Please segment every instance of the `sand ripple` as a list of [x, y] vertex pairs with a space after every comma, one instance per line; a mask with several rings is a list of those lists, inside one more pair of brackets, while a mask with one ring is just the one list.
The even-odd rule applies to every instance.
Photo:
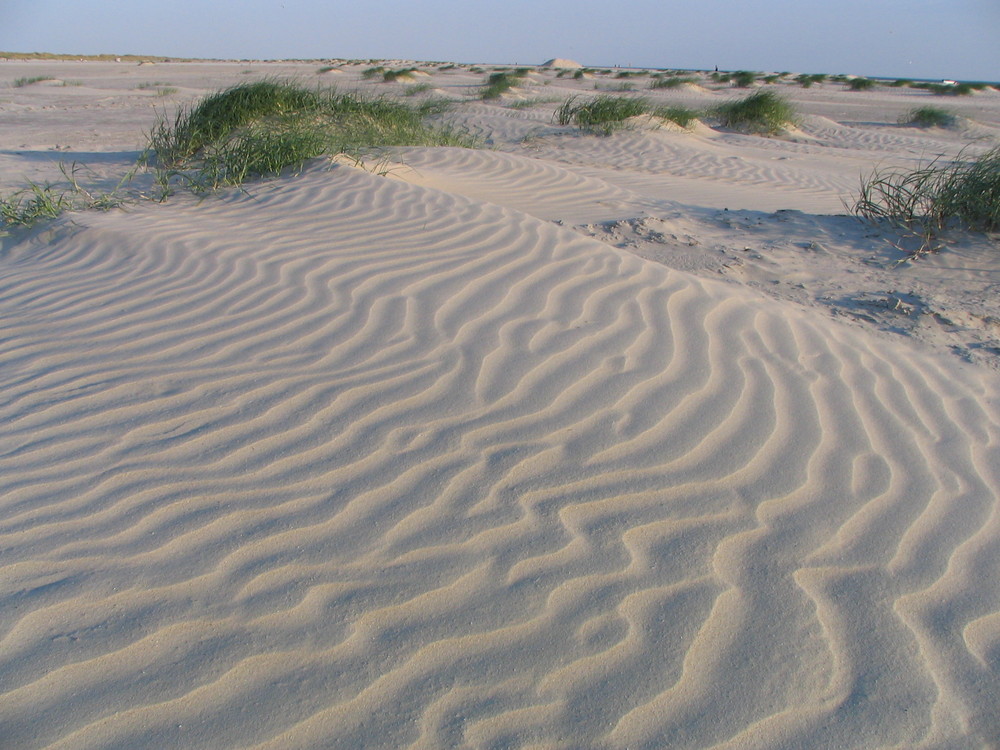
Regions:
[[[979, 371], [898, 347], [773, 301], [650, 263], [513, 209], [339, 166], [203, 205], [151, 207], [127, 215], [89, 215], [0, 259], [0, 551], [0, 746], [13, 748], [580, 747], [974, 747], [1000, 735], [1000, 580], [998, 394]], [[741, 164], [691, 165], [732, 180], [781, 179]], [[673, 169], [684, 163], [684, 149], [663, 146], [650, 157]], [[499, 160], [499, 180], [518, 187], [517, 160]], [[620, 160], [645, 134], [606, 142]], [[556, 169], [542, 197], [569, 189]], [[608, 188], [581, 178], [578, 187], [606, 197]]]

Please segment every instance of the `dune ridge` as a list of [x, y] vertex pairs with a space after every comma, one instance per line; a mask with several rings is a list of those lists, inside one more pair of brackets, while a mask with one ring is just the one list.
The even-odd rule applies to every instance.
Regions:
[[[999, 736], [1000, 578], [997, 382], [982, 370], [877, 337], [755, 293], [652, 263], [497, 201], [380, 177], [341, 164], [198, 205], [171, 204], [69, 219], [0, 258], [4, 347], [0, 370], [0, 540], [4, 606], [0, 610], [0, 738], [19, 748], [362, 747], [979, 747]], [[517, 160], [451, 151], [424, 155], [445, 182], [471, 159], [498, 170], [497, 185], [517, 185], [527, 169]], [[558, 213], [566, 175], [541, 167], [540, 200]], [[585, 198], [621, 194], [593, 178], [580, 177]]]

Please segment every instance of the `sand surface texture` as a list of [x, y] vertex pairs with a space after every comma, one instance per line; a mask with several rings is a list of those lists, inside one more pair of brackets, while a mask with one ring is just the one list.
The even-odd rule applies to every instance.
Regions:
[[[890, 125], [918, 93], [848, 93], [833, 85], [796, 94], [807, 116], [795, 135], [772, 139], [715, 131], [633, 130], [604, 138], [551, 124], [552, 103], [522, 109], [470, 99], [480, 76], [460, 68], [429, 77], [460, 104], [448, 117], [493, 142], [494, 150], [408, 148], [395, 153], [389, 176], [317, 159], [298, 175], [197, 201], [183, 197], [108, 213], [84, 212], [3, 240], [0, 259], [0, 748], [882, 748], [1000, 747], [1000, 400], [995, 309], [1000, 263], [988, 237], [960, 237], [942, 254], [891, 269], [899, 254], [875, 231], [837, 213], [865, 164], [959, 151], [969, 131], [1000, 132], [1000, 91], [955, 104], [979, 118], [956, 133]], [[29, 123], [80, 119], [67, 95], [93, 106], [94, 127], [115, 116], [151, 127], [154, 112], [135, 76], [171, 81], [192, 96], [247, 77], [241, 64], [144, 67], [61, 63], [61, 77], [96, 78], [80, 87], [0, 90], [0, 178], [15, 186], [15, 168], [54, 169], [40, 154], [52, 147]], [[102, 151], [66, 124], [57, 141], [103, 174], [138, 150], [142, 135], [109, 134]], [[548, 99], [586, 84], [546, 72], [515, 97]], [[7, 62], [0, 73], [34, 76], [45, 65]], [[678, 95], [708, 102], [734, 93], [703, 89]], [[359, 70], [346, 65], [336, 82], [358, 83]]]

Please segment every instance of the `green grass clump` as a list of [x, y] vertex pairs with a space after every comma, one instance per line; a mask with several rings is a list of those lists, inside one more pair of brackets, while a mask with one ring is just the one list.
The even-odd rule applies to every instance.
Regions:
[[942, 96], [964, 96], [971, 95], [974, 89], [972, 85], [964, 83], [958, 84], [926, 84], [920, 87], [925, 88], [935, 95]]
[[150, 135], [150, 146], [156, 154], [158, 162], [166, 166], [173, 166], [193, 156], [211, 144], [219, 144], [237, 130], [265, 117], [278, 117], [288, 114], [317, 113], [322, 106], [319, 92], [276, 81], [265, 80], [239, 85], [207, 97], [191, 109], [180, 109], [171, 125], [162, 120]]
[[383, 82], [390, 82], [412, 80], [413, 76], [413, 73], [418, 72], [419, 69], [411, 67], [397, 70], [387, 70], [383, 72]]
[[680, 106], [664, 106], [653, 109], [651, 113], [655, 116], [674, 123], [684, 128], [688, 128], [701, 117], [701, 113], [695, 110]]
[[417, 84], [407, 88], [403, 92], [404, 96], [414, 96], [434, 89], [434, 85], [428, 81], [423, 83]]
[[13, 86], [17, 88], [23, 87], [40, 82], [57, 80], [50, 76], [36, 76], [34, 77], [24, 77], [15, 79]]
[[813, 84], [815, 82], [812, 76], [807, 74], [802, 74], [797, 77], [796, 80], [803, 88], [810, 88]]
[[494, 72], [488, 76], [486, 83], [480, 93], [481, 98], [485, 100], [496, 99], [516, 86], [523, 82], [524, 77], [527, 75], [527, 69], [521, 69], [512, 72], [506, 71]]
[[742, 88], [746, 88], [750, 86], [755, 82], [757, 77], [755, 73], [748, 71], [737, 71], [731, 75], [730, 79], [734, 86]]
[[691, 77], [672, 76], [663, 78], [657, 78], [652, 81], [650, 85], [650, 89], [670, 89], [677, 88], [688, 83], [693, 84], [697, 82], [697, 79]]
[[865, 91], [874, 89], [876, 85], [876, 82], [867, 78], [859, 78], [852, 78], [847, 84], [849, 89], [853, 91]]
[[40, 222], [56, 218], [65, 211], [91, 209], [108, 210], [122, 205], [127, 201], [119, 190], [133, 178], [136, 168], [127, 173], [116, 188], [110, 192], [92, 192], [82, 187], [77, 177], [78, 167], [75, 163], [70, 167], [61, 164], [60, 168], [67, 179], [68, 187], [58, 188], [52, 185], [29, 182], [27, 187], [6, 196], [0, 195], [0, 230], [9, 227], [30, 227]]
[[922, 127], [937, 127], [946, 128], [954, 126], [957, 121], [956, 116], [946, 110], [937, 107], [929, 106], [923, 106], [912, 109], [899, 119], [900, 124], [911, 125]]
[[626, 120], [635, 116], [649, 113], [652, 108], [646, 99], [603, 95], [589, 100], [579, 101], [577, 97], [573, 97], [566, 101], [555, 113], [556, 122], [561, 125], [573, 124], [583, 129], [608, 135], [624, 126]]
[[372, 79], [382, 75], [386, 72], [386, 68], [383, 66], [375, 66], [367, 69], [362, 72], [362, 78], [366, 80]]
[[852, 210], [858, 216], [871, 221], [885, 221], [923, 237], [922, 250], [927, 250], [938, 233], [953, 225], [980, 231], [997, 231], [1000, 227], [1000, 147], [996, 147], [973, 159], [959, 158], [952, 162], [943, 163], [940, 159], [910, 171], [875, 171], [862, 179], [861, 188]]
[[420, 106], [410, 106], [398, 101], [303, 88], [291, 83], [264, 81], [236, 86], [206, 98], [191, 109], [181, 109], [171, 123], [163, 119], [151, 132], [147, 149], [148, 159], [155, 159], [158, 181], [165, 195], [177, 181], [196, 190], [207, 190], [226, 185], [238, 185], [253, 177], [272, 176], [289, 167], [299, 167], [306, 160], [324, 154], [347, 153], [356, 155], [385, 146], [410, 145], [472, 145], [470, 139], [445, 129], [431, 128], [424, 119], [443, 110], [440, 102], [428, 102]]
[[797, 121], [795, 110], [787, 101], [769, 89], [761, 89], [740, 100], [732, 101], [714, 108], [713, 113], [724, 127], [760, 134], [771, 134], [780, 132]]
[[890, 87], [909, 87], [913, 85], [912, 79], [901, 78], [892, 80], [889, 84]]
[[50, 186], [29, 182], [29, 186], [8, 196], [0, 196], [0, 226], [32, 226], [42, 220], [54, 218], [70, 207], [70, 202], [63, 192], [57, 192]]

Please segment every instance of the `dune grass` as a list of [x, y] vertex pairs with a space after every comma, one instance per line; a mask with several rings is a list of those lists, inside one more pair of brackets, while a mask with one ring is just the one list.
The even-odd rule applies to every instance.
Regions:
[[680, 87], [686, 84], [696, 84], [698, 80], [692, 77], [674, 76], [657, 78], [651, 80], [650, 89], [671, 89]]
[[734, 86], [741, 88], [746, 88], [752, 85], [756, 81], [757, 77], [755, 73], [748, 71], [736, 71], [731, 75], [730, 80]]
[[116, 188], [109, 192], [93, 192], [83, 187], [78, 178], [79, 167], [75, 162], [72, 166], [60, 165], [68, 186], [58, 186], [28, 182], [27, 187], [7, 195], [0, 195], [0, 230], [15, 227], [30, 227], [45, 220], [56, 218], [65, 211], [94, 209], [107, 210], [123, 205], [127, 200], [121, 189], [130, 182], [135, 173], [136, 167], [129, 171], [121, 180]]
[[674, 123], [684, 128], [690, 128], [702, 115], [700, 111], [680, 106], [667, 105], [654, 108], [651, 113], [654, 116]]
[[858, 77], [860, 78], [854, 78], [848, 81], [847, 86], [849, 90], [856, 91], [866, 91], [874, 89], [876, 85], [876, 81], [866, 78]]
[[957, 84], [925, 84], [917, 87], [927, 89], [933, 94], [940, 96], [967, 96], [972, 94], [975, 89], [971, 84], [965, 83]]
[[601, 95], [591, 99], [582, 99], [578, 97], [572, 97], [564, 102], [555, 112], [554, 119], [559, 125], [574, 125], [584, 130], [604, 135], [609, 135], [628, 126], [628, 120], [636, 116], [645, 115], [670, 121], [687, 128], [702, 115], [698, 111], [679, 106], [663, 105], [655, 105], [645, 98]]
[[899, 123], [905, 125], [912, 125], [920, 127], [935, 127], [946, 128], [953, 127], [957, 122], [957, 117], [949, 111], [933, 106], [922, 106], [910, 110], [899, 118]]
[[1000, 231], [1000, 147], [995, 147], [977, 157], [969, 159], [962, 156], [950, 163], [938, 159], [912, 170], [875, 170], [861, 181], [860, 190], [851, 211], [859, 217], [877, 223], [887, 223], [922, 239], [921, 248], [912, 254], [918, 255], [935, 249], [936, 238], [947, 228], [957, 227], [978, 231]]
[[570, 97], [555, 113], [555, 121], [561, 125], [576, 125], [582, 129], [607, 135], [625, 126], [625, 121], [632, 117], [650, 113], [651, 106], [647, 99], [639, 98], [602, 95], [588, 100], [582, 100], [578, 97]]
[[413, 73], [419, 72], [417, 68], [413, 67], [394, 70], [385, 70], [383, 73], [383, 81], [388, 83], [392, 82], [413, 80]]
[[207, 190], [226, 185], [237, 185], [256, 177], [274, 176], [288, 167], [299, 167], [308, 159], [324, 154], [346, 153], [356, 155], [390, 145], [473, 145], [470, 138], [447, 129], [431, 127], [425, 119], [443, 110], [440, 101], [413, 106], [397, 101], [329, 90], [309, 89], [290, 83], [267, 80], [237, 86], [207, 97], [192, 108], [181, 109], [172, 122], [163, 118], [148, 136], [147, 159], [155, 161], [158, 179], [165, 192], [178, 181], [196, 190]]
[[528, 69], [524, 68], [513, 71], [501, 71], [495, 72], [489, 75], [484, 86], [480, 92], [481, 99], [490, 100], [499, 98], [505, 93], [522, 83], [528, 72]]
[[772, 134], [777, 133], [796, 123], [797, 116], [793, 106], [773, 91], [768, 89], [761, 89], [744, 98], [728, 102], [715, 108], [712, 113], [724, 127], [756, 134]]
[[36, 76], [34, 77], [22, 77], [14, 80], [13, 85], [15, 88], [19, 88], [31, 85], [36, 83], [57, 80], [50, 76]]
[[64, 192], [54, 190], [52, 186], [29, 183], [27, 188], [6, 196], [0, 195], [0, 227], [32, 226], [42, 220], [56, 217], [71, 206]]
[[434, 84], [428, 82], [424, 82], [408, 87], [402, 92], [404, 96], [413, 96], [430, 91], [434, 89]]

